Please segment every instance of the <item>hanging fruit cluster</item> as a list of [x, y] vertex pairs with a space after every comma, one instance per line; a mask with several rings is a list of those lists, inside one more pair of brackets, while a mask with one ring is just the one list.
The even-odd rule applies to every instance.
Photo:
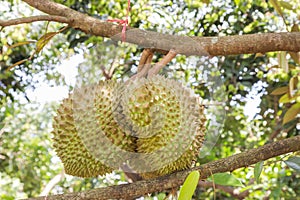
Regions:
[[203, 113], [205, 108], [199, 104], [198, 99], [192, 91], [176, 81], [168, 79], [158, 75], [146, 78], [140, 78], [123, 83], [112, 81], [101, 82], [95, 85], [78, 88], [64, 100], [58, 110], [53, 123], [53, 140], [56, 151], [63, 163], [67, 174], [82, 177], [91, 177], [108, 173], [126, 164], [131, 169], [146, 179], [155, 177], [191, 167], [198, 154], [204, 138], [206, 118]]

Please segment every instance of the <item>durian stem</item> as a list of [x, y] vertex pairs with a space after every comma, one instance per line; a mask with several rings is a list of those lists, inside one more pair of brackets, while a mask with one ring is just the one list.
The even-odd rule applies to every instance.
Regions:
[[129, 182], [132, 182], [130, 183], [142, 180], [142, 177], [130, 168], [127, 164], [123, 164], [123, 166], [121, 166], [121, 168], [125, 174]]
[[131, 80], [133, 80], [137, 78], [145, 77], [146, 76], [148, 72], [151, 67], [151, 64], [153, 56], [153, 50], [151, 49], [144, 49], [142, 53], [138, 67], [138, 73], [131, 77]]
[[160, 70], [169, 63], [172, 59], [176, 57], [177, 54], [175, 50], [173, 49], [171, 49], [167, 54], [167, 55], [163, 57], [163, 59], [154, 65], [153, 68], [150, 69], [148, 73], [148, 77], [150, 77], [159, 73]]
[[151, 63], [153, 56], [153, 50], [151, 49], [144, 49], [142, 53], [142, 54], [138, 67], [138, 73], [140, 73], [144, 68], [145, 64], [151, 64]]
[[151, 63], [153, 56], [154, 50], [152, 49], [144, 49], [138, 66], [138, 73], [131, 77], [131, 80], [133, 80], [137, 78], [145, 77], [148, 73], [148, 77], [150, 77], [159, 73], [159, 71], [171, 61], [177, 54], [175, 50], [171, 49], [162, 59], [162, 60], [157, 63], [151, 68]]

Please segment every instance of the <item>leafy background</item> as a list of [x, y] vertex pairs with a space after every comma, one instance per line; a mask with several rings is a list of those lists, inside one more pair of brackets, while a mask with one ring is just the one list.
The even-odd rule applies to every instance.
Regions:
[[[50, 194], [73, 192], [127, 182], [122, 172], [115, 172], [104, 177], [88, 179], [82, 179], [66, 175], [62, 176], [62, 165], [56, 156], [51, 143], [51, 124], [60, 100], [51, 100], [51, 93], [40, 94], [44, 100], [35, 99], [33, 93], [46, 86], [56, 92], [62, 89], [65, 95], [80, 84], [105, 80], [107, 73], [112, 79], [125, 80], [136, 72], [138, 61], [142, 48], [132, 45], [120, 44], [116, 46], [107, 39], [92, 36], [73, 29], [66, 30], [52, 38], [40, 54], [34, 56], [33, 60], [25, 62], [8, 70], [14, 63], [27, 58], [35, 51], [36, 43], [46, 32], [57, 31], [64, 26], [58, 23], [37, 22], [30, 24], [25, 24], [4, 28], [0, 33], [0, 95], [1, 99], [0, 126], [0, 199], [26, 198], [40, 195], [53, 177], [62, 178], [52, 189]], [[222, 78], [223, 95], [215, 97], [217, 101], [225, 102], [226, 117], [215, 112], [216, 117], [224, 119], [224, 127], [217, 132], [219, 136], [217, 142], [206, 156], [199, 156], [199, 163], [204, 163], [221, 158], [277, 140], [299, 135], [300, 124], [297, 115], [299, 111], [299, 54], [287, 52], [271, 52], [273, 53], [223, 56], [212, 58], [196, 58], [196, 64], [190, 64], [191, 59], [181, 55], [163, 71], [164, 75], [182, 82], [204, 98], [210, 98], [212, 88], [202, 80], [205, 73]], [[233, 0], [191, 1], [187, 0], [161, 1], [136, 0], [131, 2], [130, 26], [138, 28], [171, 34], [194, 36], [217, 36], [286, 31], [299, 31], [300, 9], [298, 0], [284, 1], [269, 1], [253, 0], [245, 1]], [[294, 199], [300, 194], [299, 155], [291, 154], [271, 159], [259, 165], [236, 170], [232, 173], [245, 187], [234, 187], [239, 191], [250, 190], [247, 199]], [[56, 0], [58, 2], [102, 20], [122, 18], [126, 15], [127, 0], [113, 1], [92, 0], [88, 1]], [[0, 1], [1, 20], [36, 15], [41, 13], [18, 0]], [[210, 188], [197, 188], [194, 199], [211, 199], [215, 194], [217, 199], [234, 199], [231, 195], [221, 190]], [[70, 81], [63, 71], [66, 67], [79, 76], [75, 81]], [[145, 199], [163, 199], [167, 194], [159, 193]], [[153, 58], [157, 61], [163, 56], [158, 54]], [[67, 60], [72, 64], [65, 65]], [[22, 45], [26, 40], [28, 44]], [[251, 114], [246, 110], [252, 110]]]

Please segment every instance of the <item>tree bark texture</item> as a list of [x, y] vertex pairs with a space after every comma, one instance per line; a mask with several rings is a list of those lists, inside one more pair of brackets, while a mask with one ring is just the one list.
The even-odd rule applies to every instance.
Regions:
[[[300, 32], [284, 33], [267, 33], [229, 36], [211, 37], [195, 37], [171, 35], [138, 29], [128, 27], [126, 33], [126, 42], [132, 43], [147, 48], [152, 48], [164, 51], [168, 51], [173, 48], [178, 54], [188, 55], [209, 56], [227, 55], [257, 53], [264, 53], [274, 51], [283, 51], [300, 52]], [[78, 29], [88, 34], [97, 36], [108, 37], [120, 41], [122, 33], [122, 26], [97, 19], [71, 9], [65, 6], [49, 0], [22, 0], [31, 6], [43, 12], [56, 17], [58, 22], [65, 22], [71, 27]], [[6, 21], [0, 20], [0, 26], [4, 27]], [[53, 16], [51, 20], [52, 22], [55, 18]]]
[[103, 188], [93, 189], [88, 191], [56, 195], [44, 197], [31, 198], [27, 200], [44, 200], [71, 199], [75, 200], [92, 199], [98, 200], [103, 199], [133, 199], [150, 193], [164, 191], [169, 189], [178, 188], [184, 181], [186, 177], [191, 171], [198, 170], [200, 173], [201, 179], [205, 179], [212, 174], [224, 172], [231, 172], [238, 168], [247, 167], [261, 161], [267, 160], [267, 159], [292, 152], [300, 151], [300, 135], [290, 138], [267, 144], [258, 148], [252, 149], [229, 157], [207, 163], [197, 167], [187, 170], [178, 172], [165, 176], [149, 180], [138, 181], [133, 183], [113, 186]]

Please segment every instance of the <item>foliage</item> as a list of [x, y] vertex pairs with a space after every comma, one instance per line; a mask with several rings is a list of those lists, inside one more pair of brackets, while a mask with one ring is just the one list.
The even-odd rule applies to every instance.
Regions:
[[210, 178], [209, 176], [208, 180], [212, 180], [214, 183], [215, 184], [231, 186], [241, 187], [245, 186], [240, 182], [241, 181], [234, 176], [234, 175], [227, 173], [215, 173], [217, 174], [213, 174]]
[[[22, 110], [15, 111], [14, 115], [10, 115], [6, 117], [6, 121], [5, 128], [1, 136], [1, 144], [0, 148], [1, 156], [0, 168], [1, 168], [0, 174], [1, 180], [0, 184], [3, 192], [6, 192], [0, 194], [1, 199], [4, 199], [10, 196], [19, 198], [26, 194], [30, 196], [37, 195], [46, 183], [51, 179], [53, 174], [57, 171], [56, 167], [49, 165], [53, 156], [55, 155], [53, 151], [48, 152], [51, 147], [50, 136], [48, 133], [51, 127], [51, 120], [53, 109], [51, 106], [46, 106], [42, 108], [38, 105], [31, 104], [26, 109], [25, 105]], [[39, 177], [43, 177], [43, 180], [40, 180]], [[40, 111], [44, 109], [44, 113]]]
[[192, 171], [187, 177], [182, 186], [180, 190], [180, 191], [179, 195], [178, 200], [189, 200], [191, 199], [196, 188], [198, 184], [200, 176], [200, 173], [197, 171]]
[[[29, 93], [43, 83], [52, 86], [65, 86], [71, 90], [75, 85], [69, 85], [57, 69], [63, 60], [75, 54], [82, 54], [86, 60], [77, 67], [73, 65], [79, 73], [78, 85], [107, 79], [105, 72], [109, 73], [112, 79], [126, 79], [136, 72], [139, 58], [142, 48], [132, 45], [112, 43], [110, 40], [88, 35], [77, 30], [69, 29], [60, 34], [55, 35], [34, 59], [7, 70], [13, 64], [29, 57], [36, 49], [36, 42], [48, 32], [58, 32], [64, 25], [56, 23], [39, 22], [4, 28], [0, 33], [0, 95], [1, 99], [0, 128], [0, 199], [24, 198], [39, 195], [51, 179], [56, 175], [61, 173], [62, 167], [51, 146], [51, 121], [58, 102], [52, 104], [40, 105], [27, 97]], [[257, 147], [272, 141], [294, 136], [299, 134], [299, 71], [299, 53], [289, 52], [273, 52], [264, 54], [231, 56], [212, 58], [192, 58], [180, 55], [161, 73], [182, 82], [190, 87], [204, 99], [209, 98], [216, 92], [202, 79], [209, 73], [222, 78], [224, 94], [216, 100], [226, 104], [222, 109], [227, 111], [223, 130], [218, 132], [219, 137], [217, 142], [206, 156], [200, 156], [199, 162], [204, 163], [221, 158], [249, 149]], [[300, 11], [298, 0], [284, 1], [239, 0], [227, 1], [216, 0], [212, 1], [161, 1], [133, 0], [132, 4], [130, 26], [172, 34], [195, 36], [217, 36], [286, 31], [298, 31]], [[249, 190], [248, 199], [261, 199], [265, 197], [272, 199], [291, 199], [300, 194], [299, 157], [292, 154], [277, 157], [247, 168], [237, 170], [232, 173], [245, 187], [235, 187], [238, 191]], [[127, 1], [113, 1], [93, 0], [89, 1], [57, 0], [56, 1], [72, 8], [103, 20], [118, 18], [124, 18], [126, 11]], [[80, 179], [68, 176], [51, 190], [51, 194], [65, 192], [82, 191], [97, 187], [123, 183], [126, 179], [123, 173], [116, 172], [100, 179]], [[29, 16], [39, 13], [18, 0], [0, 1], [1, 19]], [[233, 199], [233, 197], [221, 190], [216, 191], [212, 188], [198, 188], [193, 196], [197, 199], [212, 198], [215, 193], [217, 199]], [[249, 111], [245, 110], [253, 98], [257, 99], [255, 106], [259, 107], [254, 116], [249, 117]], [[163, 56], [159, 54], [154, 57], [155, 62]], [[219, 119], [224, 117], [218, 112], [214, 113]], [[152, 194], [164, 198], [164, 193]], [[209, 109], [212, 105], [206, 105]]]

